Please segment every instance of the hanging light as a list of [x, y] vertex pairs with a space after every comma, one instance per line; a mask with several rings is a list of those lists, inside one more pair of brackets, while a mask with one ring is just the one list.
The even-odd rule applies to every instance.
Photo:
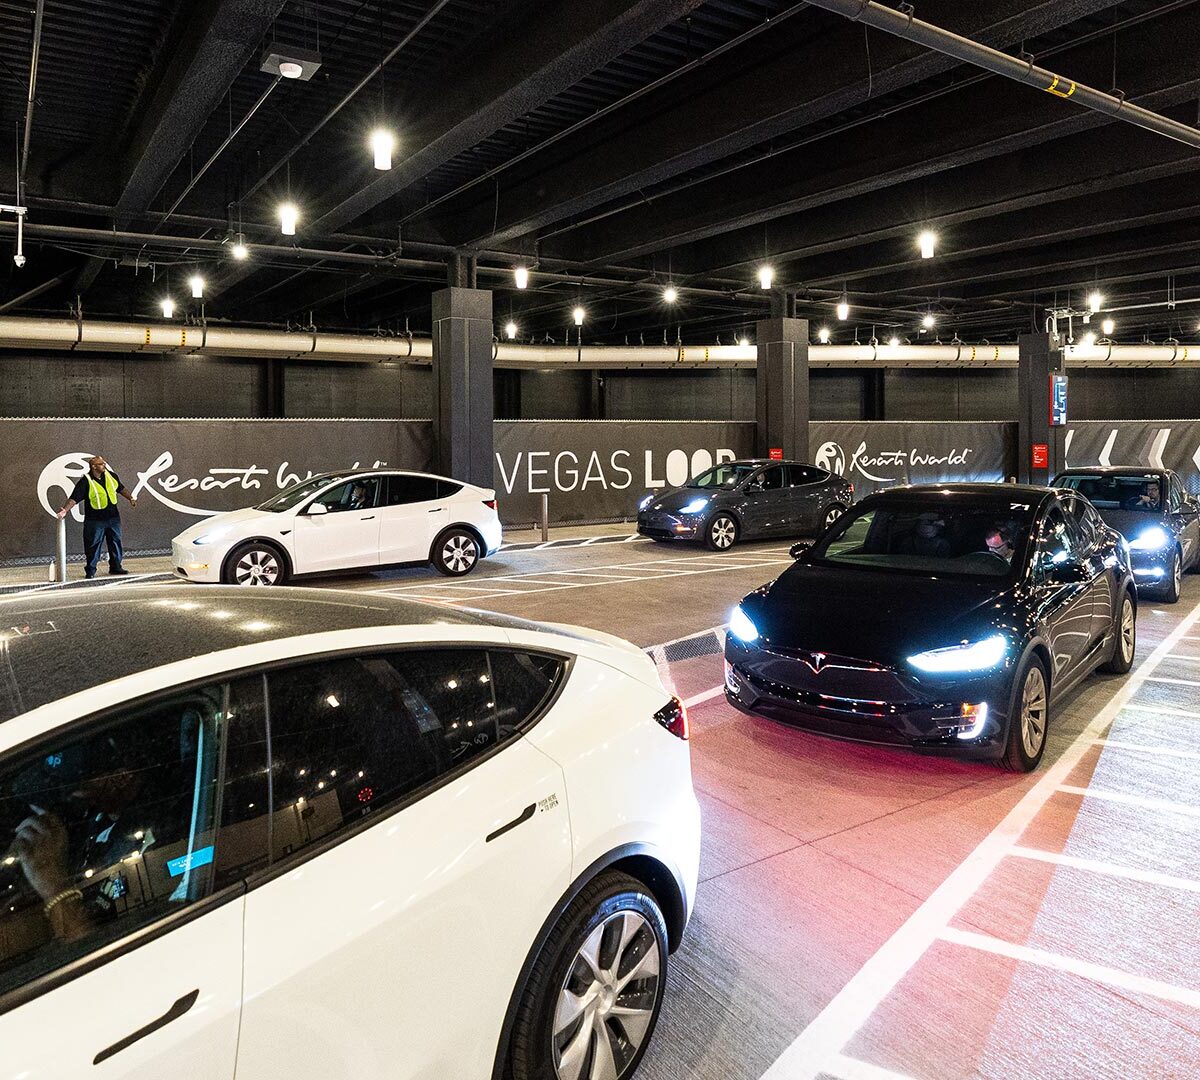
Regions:
[[371, 133], [370, 142], [373, 155], [373, 162], [375, 170], [386, 171], [392, 169], [392, 156], [395, 143], [395, 139], [392, 133], [385, 129], [377, 129]]
[[676, 302], [678, 298], [678, 293], [676, 289], [673, 285], [669, 285], [664, 289], [663, 296], [664, 303], [672, 304]]
[[576, 306], [573, 311], [574, 324], [577, 326], [582, 326], [585, 318], [585, 310], [580, 306]]
[[772, 287], [774, 276], [774, 272], [772, 267], [765, 265], [758, 270], [758, 277], [761, 289], [768, 290]]
[[169, 296], [161, 299], [161, 309], [163, 317], [168, 319], [172, 318], [175, 310], [175, 301]]
[[304, 73], [304, 69], [301, 63], [286, 60], [279, 63], [278, 68], [279, 74], [284, 78], [293, 80], [301, 78]]
[[1115, 321], [1111, 318], [1106, 318], [1102, 321], [1101, 326], [1103, 335], [1107, 337], [1111, 336], [1115, 330]]
[[936, 320], [932, 313], [926, 313], [922, 319], [922, 327], [927, 330], [932, 329], [935, 325]]
[[295, 235], [298, 219], [298, 208], [291, 202], [280, 204], [278, 209], [281, 231], [282, 235]]
[[510, 320], [505, 327], [505, 332], [506, 336], [510, 341], [516, 338], [518, 330], [517, 324], [513, 321]]
[[1096, 337], [1093, 332], [1089, 331], [1082, 336], [1080, 343], [1083, 348], [1088, 348], [1094, 345], [1096, 341]]
[[523, 266], [517, 266], [514, 270], [515, 285], [517, 289], [526, 289], [529, 281], [529, 270]]
[[1088, 295], [1087, 302], [1088, 308], [1090, 313], [1094, 313], [1100, 310], [1104, 302], [1104, 297], [1097, 289]]
[[889, 338], [888, 343], [890, 347], [895, 348], [899, 346], [900, 342], [899, 338], [897, 336], [893, 336]]
[[748, 347], [750, 343], [748, 338], [744, 335], [738, 339], [738, 345], [743, 348]]
[[231, 248], [231, 254], [234, 259], [239, 261], [243, 261], [247, 259], [249, 254], [249, 249], [240, 238]]
[[189, 284], [192, 298], [197, 299], [202, 299], [204, 294], [204, 287], [205, 283], [203, 277], [199, 275], [194, 275], [189, 278]]
[[823, 344], [827, 344], [830, 339], [830, 331], [828, 327], [823, 326], [818, 329], [818, 339]]
[[936, 234], [931, 231], [927, 230], [920, 233], [918, 237], [918, 244], [920, 251], [921, 259], [930, 259], [934, 257], [935, 253], [937, 238]]
[[844, 296], [837, 306], [836, 313], [839, 320], [844, 321], [848, 319], [850, 312], [850, 307], [846, 298]]

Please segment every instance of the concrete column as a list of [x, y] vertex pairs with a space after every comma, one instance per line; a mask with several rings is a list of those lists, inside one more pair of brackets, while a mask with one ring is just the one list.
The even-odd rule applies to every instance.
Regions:
[[809, 329], [807, 319], [780, 317], [759, 321], [756, 327], [757, 353], [756, 387], [757, 453], [765, 458], [773, 448], [781, 450], [784, 458], [804, 461], [809, 458]]
[[443, 474], [480, 486], [493, 487], [494, 452], [493, 431], [493, 332], [492, 293], [488, 290], [450, 288], [433, 293], [432, 304], [434, 409], [433, 416], [435, 469]]
[[[1017, 477], [1021, 482], [1045, 485], [1063, 466], [1062, 437], [1063, 429], [1050, 427], [1051, 383], [1050, 375], [1064, 372], [1064, 358], [1061, 339], [1055, 334], [1038, 333], [1020, 335], [1018, 341], [1018, 416]], [[1034, 449], [1040, 446], [1047, 447], [1047, 461], [1044, 467], [1033, 465]]]

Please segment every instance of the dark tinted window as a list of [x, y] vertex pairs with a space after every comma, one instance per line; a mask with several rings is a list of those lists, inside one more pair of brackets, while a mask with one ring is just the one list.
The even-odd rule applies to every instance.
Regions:
[[313, 504], [323, 504], [330, 513], [375, 508], [381, 481], [379, 477], [360, 477], [336, 486], [323, 493], [313, 500]]
[[[220, 744], [227, 731], [240, 733], [254, 717], [254, 701], [232, 711], [223, 685], [192, 690], [130, 712], [85, 735], [47, 741], [35, 752], [0, 766], [0, 994], [12, 990], [148, 923], [196, 901], [239, 875], [217, 843], [214, 825], [219, 806]], [[265, 760], [235, 733], [229, 748], [228, 765], [233, 774], [264, 780]]]
[[757, 479], [757, 483], [761, 486], [762, 490], [778, 490], [783, 487], [784, 475], [784, 471], [782, 466], [775, 466], [764, 469]]
[[1078, 539], [1062, 508], [1056, 505], [1051, 507], [1043, 519], [1039, 534], [1039, 543], [1035, 569], [1039, 573], [1044, 573], [1055, 565], [1062, 564], [1078, 554]]
[[1080, 492], [1100, 510], [1131, 510], [1157, 512], [1162, 510], [1162, 485], [1158, 474], [1132, 475], [1099, 473], [1095, 474], [1072, 474], [1061, 477], [1060, 485]]
[[1170, 513], [1178, 513], [1184, 510], [1185, 506], [1185, 498], [1181, 483], [1178, 477], [1172, 474], [1169, 478], [1169, 504], [1168, 508]]
[[752, 473], [755, 467], [750, 465], [730, 463], [721, 463], [699, 474], [685, 485], [690, 488], [716, 488], [731, 489]]
[[800, 464], [790, 464], [785, 466], [789, 485], [796, 486], [819, 483], [823, 482], [829, 479], [830, 474], [814, 467]]
[[[445, 484], [434, 478], [421, 476], [392, 476], [387, 477], [387, 505], [400, 505], [434, 500], [452, 493], [451, 490], [442, 490]], [[452, 489], [457, 490], [462, 485], [454, 485]]]
[[448, 649], [412, 651], [324, 661], [271, 673], [267, 676], [274, 783], [273, 851], [276, 859], [331, 834], [382, 807], [404, 799], [447, 772], [509, 739], [551, 693], [563, 667], [557, 659], [504, 651]]
[[1098, 537], [1094, 517], [1095, 512], [1085, 499], [1072, 497], [1065, 501], [1071, 521], [1080, 550], [1084, 552], [1089, 551], [1094, 547]]

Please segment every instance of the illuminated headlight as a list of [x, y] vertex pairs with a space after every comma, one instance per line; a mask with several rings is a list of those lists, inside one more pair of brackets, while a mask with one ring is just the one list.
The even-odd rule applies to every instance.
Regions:
[[1129, 543], [1130, 549], [1140, 551], [1159, 551], [1165, 548], [1171, 543], [1171, 539], [1166, 530], [1159, 526], [1151, 526]]
[[759, 637], [759, 631], [753, 622], [739, 604], [731, 614], [729, 624], [729, 632], [740, 641], [747, 644], [754, 643]]
[[691, 501], [680, 509], [679, 513], [684, 514], [693, 514], [702, 510], [708, 505], [708, 498], [699, 498]]
[[1002, 662], [1008, 652], [1008, 643], [1002, 635], [996, 635], [981, 641], [927, 651], [908, 657], [908, 662], [921, 671], [935, 673], [981, 671], [993, 668]]
[[645, 510], [653, 500], [653, 495], [646, 495], [638, 504], [638, 510]]
[[194, 540], [193, 544], [199, 546], [207, 545], [224, 536], [230, 531], [228, 527], [220, 527], [202, 535]]

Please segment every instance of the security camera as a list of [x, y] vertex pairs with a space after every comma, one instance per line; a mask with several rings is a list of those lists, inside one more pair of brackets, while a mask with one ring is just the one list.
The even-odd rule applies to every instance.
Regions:
[[26, 263], [26, 257], [22, 254], [17, 254], [12, 258], [17, 268], [22, 268]]

